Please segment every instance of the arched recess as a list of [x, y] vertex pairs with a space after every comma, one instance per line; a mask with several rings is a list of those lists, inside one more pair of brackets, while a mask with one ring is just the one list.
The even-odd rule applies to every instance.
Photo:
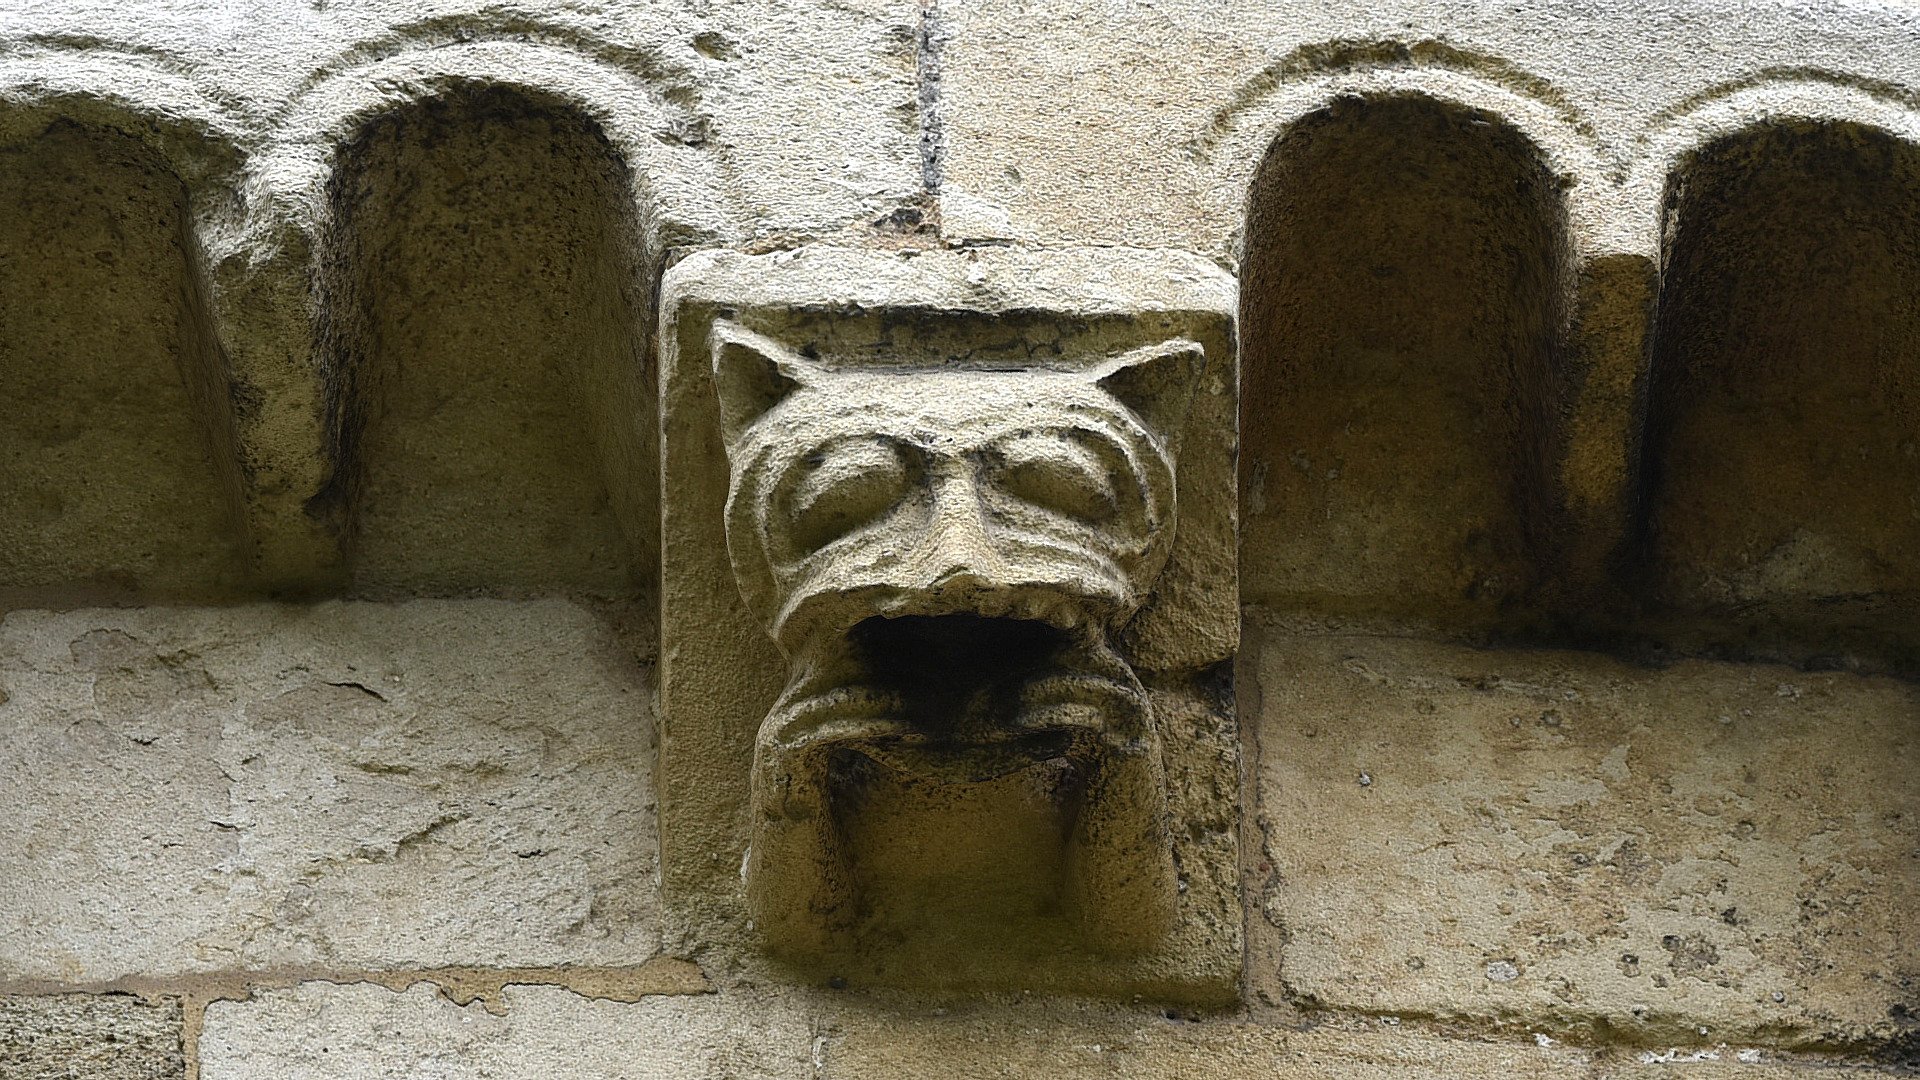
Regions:
[[1661, 296], [1654, 339], [1643, 465], [1644, 580], [1657, 616], [1683, 639], [1762, 654], [1810, 656], [1895, 645], [1911, 666], [1920, 637], [1920, 146], [1847, 122], [1779, 122], [1720, 137], [1693, 154], [1670, 180]]
[[652, 274], [644, 254], [628, 167], [597, 125], [567, 105], [510, 89], [475, 85], [375, 118], [343, 152], [334, 178], [325, 303], [338, 473], [318, 509], [343, 515], [354, 592], [370, 595], [552, 589], [624, 596], [638, 583], [652, 531], [652, 393], [644, 363]]
[[1419, 95], [1342, 99], [1295, 121], [1271, 147], [1252, 182], [1242, 270], [1242, 583], [1246, 599], [1309, 616], [1480, 626], [1524, 620], [1550, 550], [1561, 439], [1555, 422], [1564, 396], [1558, 358], [1572, 290], [1566, 219], [1558, 181], [1533, 143], [1491, 115]]
[[157, 150], [116, 130], [55, 118], [39, 133], [0, 146], [0, 397], [7, 413], [0, 423], [0, 585], [51, 601], [230, 596], [245, 587], [245, 513], [227, 366], [210, 323], [204, 265], [191, 226], [186, 185]]

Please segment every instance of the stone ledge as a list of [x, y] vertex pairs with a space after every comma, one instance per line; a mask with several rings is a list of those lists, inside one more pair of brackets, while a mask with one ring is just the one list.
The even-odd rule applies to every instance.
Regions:
[[[335, 1080], [425, 1074], [448, 1078], [567, 1076], [576, 1080], [628, 1078], [766, 1078], [770, 1080], [1047, 1078], [1210, 1076], [1305, 1080], [1512, 1076], [1520, 1073], [1565, 1080], [1780, 1080], [1813, 1074], [1833, 1076], [1835, 1062], [1785, 1058], [1760, 1050], [1722, 1044], [1667, 1051], [1580, 1048], [1542, 1037], [1501, 1044], [1401, 1030], [1373, 1021], [1303, 1030], [1232, 1020], [1170, 1020], [1158, 1010], [1030, 998], [943, 1005], [918, 999], [876, 998], [801, 989], [778, 994], [751, 991], [686, 998], [653, 998], [633, 1004], [593, 1000], [545, 987], [506, 987], [504, 1015], [452, 1004], [424, 985], [399, 994], [379, 987], [311, 983], [210, 1007], [201, 1044], [201, 1080], [228, 1080], [269, 1075], [292, 1080]], [[1862, 1067], [1840, 1075], [1883, 1075]]]

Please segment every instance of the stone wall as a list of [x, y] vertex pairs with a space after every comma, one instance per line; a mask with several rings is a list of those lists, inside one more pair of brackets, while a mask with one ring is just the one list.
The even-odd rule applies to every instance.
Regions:
[[[0, 1078], [1155, 1076], [1548, 1076], [1773, 1080], [1920, 1070], [1920, 8], [1896, 4], [1377, 3], [629, 0], [560, 5], [30, 0], [0, 15], [0, 487]], [[731, 402], [715, 398], [716, 328], [802, 363], [888, 363], [901, 354], [1052, 373], [1190, 347], [1198, 374], [1099, 384], [1179, 456], [1179, 525], [1109, 629], [1157, 724], [1158, 855], [1179, 879], [1158, 944], [1121, 955], [970, 927], [952, 882], [985, 876], [990, 906], [1024, 903], [1046, 866], [1046, 797], [933, 825], [922, 789], [874, 784], [856, 841], [904, 885], [855, 949], [783, 960], [758, 916], [807, 878], [753, 862], [755, 731], [789, 675], [727, 531]], [[1119, 939], [1153, 920], [1109, 911], [1085, 932]], [[933, 932], [940, 949], [889, 951], [874, 941]]]

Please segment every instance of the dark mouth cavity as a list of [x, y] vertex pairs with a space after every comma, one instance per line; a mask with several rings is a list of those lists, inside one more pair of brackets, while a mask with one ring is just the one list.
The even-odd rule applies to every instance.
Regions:
[[854, 626], [848, 637], [875, 687], [898, 695], [908, 724], [936, 740], [965, 739], [968, 731], [999, 726], [1013, 719], [1021, 690], [1028, 682], [1060, 666], [1061, 655], [1070, 644], [1070, 635], [1060, 628], [1035, 620], [960, 614], [929, 616], [871, 617]]

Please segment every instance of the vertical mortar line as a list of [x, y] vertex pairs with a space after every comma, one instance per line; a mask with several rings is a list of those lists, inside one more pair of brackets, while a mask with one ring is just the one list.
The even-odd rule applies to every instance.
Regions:
[[182, 1022], [182, 1050], [185, 1068], [185, 1080], [201, 1080], [199, 1046], [204, 1027], [206, 1010], [218, 992], [190, 991], [181, 996]]
[[945, 28], [939, 9], [939, 0], [921, 0], [921, 18], [916, 55], [916, 75], [920, 132], [919, 145], [923, 188], [930, 198], [937, 199], [941, 190], [944, 152], [944, 133], [940, 114], [943, 50], [946, 40]]

